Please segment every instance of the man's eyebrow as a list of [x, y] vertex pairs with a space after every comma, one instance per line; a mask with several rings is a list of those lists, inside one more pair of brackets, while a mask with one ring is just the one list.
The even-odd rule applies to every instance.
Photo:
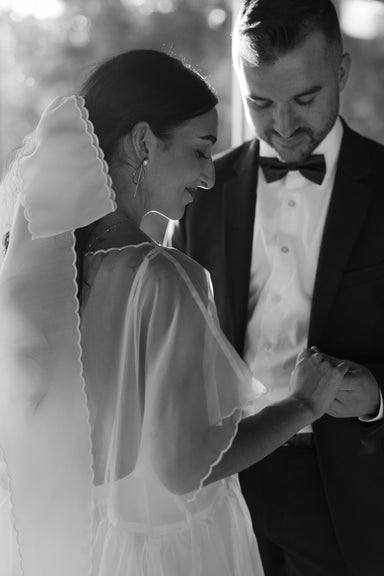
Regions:
[[312, 87], [297, 95], [293, 97], [296, 98], [300, 98], [300, 97], [312, 95], [318, 92], [322, 89], [322, 86], [318, 85], [316, 85]]
[[204, 140], [208, 140], [213, 144], [215, 144], [217, 140], [217, 138], [215, 136], [211, 135], [205, 135], [203, 136], [198, 136], [198, 138]]
[[248, 94], [247, 93], [246, 98], [250, 100], [266, 101], [272, 101], [268, 98], [264, 97], [253, 94]]
[[[301, 98], [299, 97], [309, 96], [314, 94], [318, 92], [323, 88], [319, 85], [315, 85], [296, 95], [292, 97], [292, 99]], [[273, 101], [269, 98], [264, 97], [256, 95], [257, 94], [248, 94], [250, 95], [246, 95], [246, 98], [250, 100], [254, 100], [268, 102]]]

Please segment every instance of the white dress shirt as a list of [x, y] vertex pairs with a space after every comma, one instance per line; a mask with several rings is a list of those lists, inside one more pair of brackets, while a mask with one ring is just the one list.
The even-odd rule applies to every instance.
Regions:
[[[266, 384], [270, 391], [265, 397], [265, 406], [285, 398], [289, 390], [290, 377], [299, 351], [306, 347], [308, 334], [312, 297], [320, 247], [327, 213], [333, 187], [343, 131], [342, 121], [338, 118], [330, 132], [313, 153], [325, 155], [326, 173], [321, 186], [309, 181], [297, 171], [291, 171], [281, 180], [267, 183], [261, 168], [259, 168], [250, 278], [249, 313], [245, 344], [245, 360], [257, 379]], [[276, 157], [275, 151], [265, 143], [260, 141], [260, 156]], [[312, 431], [312, 427], [307, 427], [300, 432]]]

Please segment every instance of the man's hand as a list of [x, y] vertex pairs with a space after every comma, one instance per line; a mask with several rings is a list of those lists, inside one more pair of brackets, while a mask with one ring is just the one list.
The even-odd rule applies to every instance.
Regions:
[[[380, 405], [380, 389], [372, 373], [365, 367], [349, 360], [344, 360], [349, 369], [344, 376], [337, 394], [333, 402], [328, 409], [326, 413], [333, 417], [340, 418], [354, 417], [365, 418], [373, 418], [378, 414]], [[339, 364], [341, 359], [327, 355], [323, 353], [323, 357], [327, 358], [333, 365]]]

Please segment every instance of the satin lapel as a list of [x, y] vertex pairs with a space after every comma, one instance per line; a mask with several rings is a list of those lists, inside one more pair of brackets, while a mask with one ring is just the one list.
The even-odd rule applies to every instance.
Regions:
[[325, 225], [319, 258], [313, 296], [308, 341], [309, 346], [317, 344], [325, 326], [344, 271], [347, 265], [350, 254], [357, 239], [371, 201], [372, 190], [366, 182], [366, 177], [370, 170], [370, 162], [366, 149], [361, 144], [357, 135], [345, 126], [344, 133], [332, 196]]
[[259, 142], [254, 139], [240, 159], [234, 164], [231, 178], [227, 180], [223, 187], [223, 200], [225, 216], [225, 245], [228, 279], [229, 305], [234, 333], [234, 344], [237, 350], [241, 354], [243, 350], [245, 332], [247, 321], [248, 309], [249, 282], [252, 248], [253, 230], [256, 196], [258, 164]]

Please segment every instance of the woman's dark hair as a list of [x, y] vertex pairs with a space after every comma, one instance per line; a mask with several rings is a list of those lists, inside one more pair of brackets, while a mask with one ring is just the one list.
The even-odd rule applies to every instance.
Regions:
[[102, 64], [94, 71], [82, 87], [81, 94], [84, 98], [88, 112], [107, 162], [111, 160], [121, 138], [132, 131], [135, 124], [141, 121], [147, 121], [156, 136], [165, 140], [169, 137], [173, 129], [189, 120], [214, 108], [218, 102], [217, 97], [200, 74], [177, 59], [164, 53], [153, 50], [132, 50], [113, 57]]
[[273, 64], [277, 59], [301, 45], [311, 34], [318, 32], [323, 34], [327, 41], [329, 48], [337, 51], [341, 56], [342, 50], [342, 37], [336, 9], [331, 0], [245, 0], [243, 4], [235, 25], [233, 33], [233, 40], [236, 56], [241, 57], [250, 64], [256, 66], [260, 63]]
[[[179, 60], [165, 53], [153, 50], [132, 50], [118, 55], [109, 59], [96, 68], [84, 84], [80, 93], [84, 97], [87, 110], [107, 162], [112, 160], [121, 138], [129, 133], [138, 122], [147, 121], [154, 134], [165, 141], [169, 140], [172, 134], [172, 130], [191, 119], [207, 112], [215, 107], [218, 101], [217, 96], [199, 73]], [[81, 285], [81, 266], [82, 254], [86, 244], [87, 228], [76, 231], [79, 277]]]
[[[84, 84], [80, 93], [84, 97], [90, 120], [93, 125], [106, 161], [111, 162], [122, 137], [130, 133], [134, 126], [141, 121], [147, 121], [154, 134], [166, 142], [171, 138], [173, 130], [189, 120], [207, 112], [215, 107], [218, 102], [217, 96], [199, 73], [179, 60], [165, 53], [153, 50], [132, 50], [113, 57], [98, 66]], [[83, 256], [87, 241], [89, 226], [75, 231], [76, 239], [78, 296], [81, 297]], [[9, 231], [3, 238], [4, 249], [8, 249]]]

